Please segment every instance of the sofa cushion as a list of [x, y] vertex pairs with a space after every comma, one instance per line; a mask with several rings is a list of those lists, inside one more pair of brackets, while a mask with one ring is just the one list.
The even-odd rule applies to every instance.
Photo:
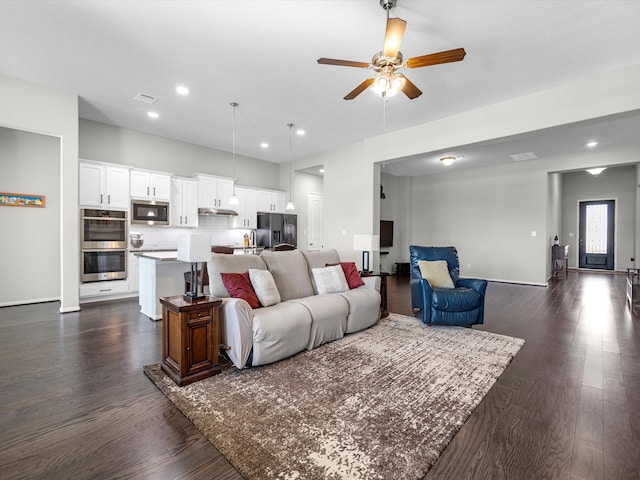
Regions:
[[312, 320], [311, 315], [305, 306], [297, 303], [283, 302], [276, 305], [254, 310], [254, 314], [252, 326], [253, 336], [253, 353], [251, 365], [255, 366], [270, 363], [288, 357], [305, 349], [309, 341]]
[[380, 311], [381, 295], [377, 290], [361, 287], [337, 294], [346, 299], [349, 305], [349, 311], [345, 333], [352, 333], [369, 327], [376, 323], [380, 317]]
[[249, 275], [249, 271], [241, 273], [221, 273], [223, 283], [227, 291], [232, 298], [239, 298], [245, 300], [251, 308], [257, 308], [261, 306], [258, 298], [253, 287]]
[[230, 296], [226, 289], [222, 280], [221, 273], [242, 273], [247, 271], [251, 268], [265, 270], [266, 266], [263, 260], [258, 255], [235, 255], [212, 253], [211, 259], [207, 264], [209, 279], [209, 291], [211, 295], [222, 298]]
[[260, 304], [266, 307], [280, 303], [281, 297], [272, 275], [270, 271], [266, 270], [253, 269], [249, 269], [248, 273], [254, 290], [260, 302]]
[[313, 268], [312, 271], [313, 279], [318, 294], [324, 294], [337, 293], [349, 290], [349, 286], [342, 268], [340, 265], [317, 268]]
[[310, 350], [323, 344], [343, 337], [345, 333], [349, 308], [348, 303], [345, 298], [340, 295], [332, 294], [321, 294], [303, 298], [291, 300], [286, 303], [298, 303], [304, 305], [308, 310], [312, 318], [311, 330], [308, 344], [306, 348]]
[[453, 289], [455, 286], [451, 278], [446, 260], [438, 260], [432, 261], [422, 260], [418, 260], [418, 265], [423, 279], [426, 279], [433, 288], [446, 288]]
[[482, 300], [481, 295], [476, 291], [470, 288], [463, 287], [459, 287], [454, 289], [446, 289], [434, 288], [432, 292], [432, 297], [431, 302], [432, 308], [442, 311], [451, 312], [465, 312], [480, 307]]
[[260, 256], [264, 261], [268, 269], [272, 274], [278, 289], [282, 301], [314, 295], [314, 290], [312, 285], [309, 271], [304, 257], [300, 250], [284, 251], [272, 251], [264, 250]]

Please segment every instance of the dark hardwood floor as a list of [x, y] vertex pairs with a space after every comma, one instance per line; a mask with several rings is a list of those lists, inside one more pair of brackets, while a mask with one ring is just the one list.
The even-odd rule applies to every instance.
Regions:
[[[526, 339], [523, 348], [440, 457], [425, 479], [640, 479], [640, 319], [633, 317], [625, 303], [624, 276], [570, 272], [567, 279], [551, 281], [549, 288], [491, 283], [487, 291], [485, 325], [476, 328]], [[82, 312], [59, 315], [57, 303], [0, 308], [0, 479], [87, 479], [124, 478], [161, 479], [241, 479], [240, 475], [142, 373], [142, 365], [160, 361], [161, 322], [155, 323], [140, 314], [136, 300], [84, 305]], [[389, 277], [389, 311], [411, 314], [407, 277]]]

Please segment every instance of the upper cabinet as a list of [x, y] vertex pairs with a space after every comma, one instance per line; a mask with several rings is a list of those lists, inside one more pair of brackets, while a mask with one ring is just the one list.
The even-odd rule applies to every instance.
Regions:
[[132, 169], [131, 173], [130, 194], [132, 198], [136, 198], [154, 200], [170, 201], [171, 195], [171, 175], [166, 173]]
[[257, 212], [281, 213], [285, 213], [285, 207], [286, 203], [285, 196], [285, 192], [277, 191], [257, 190]]
[[235, 190], [239, 203], [236, 207], [239, 216], [233, 216], [233, 228], [257, 229], [257, 195], [258, 191], [254, 189], [243, 187], [236, 187]]
[[129, 168], [81, 162], [79, 165], [79, 202], [81, 207], [90, 207], [108, 209], [129, 210]]
[[198, 191], [198, 206], [202, 208], [211, 208], [234, 209], [228, 202], [233, 194], [234, 183], [232, 179], [216, 177], [205, 175], [198, 175], [199, 186]]
[[173, 178], [171, 182], [172, 186], [171, 205], [171, 226], [176, 227], [185, 227], [198, 228], [198, 181], [187, 179]]

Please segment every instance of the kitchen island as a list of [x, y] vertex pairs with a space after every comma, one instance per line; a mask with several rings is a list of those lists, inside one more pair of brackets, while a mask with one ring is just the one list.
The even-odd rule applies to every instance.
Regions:
[[184, 273], [190, 270], [190, 263], [177, 260], [177, 251], [150, 251], [137, 253], [139, 260], [139, 302], [142, 313], [154, 321], [162, 320], [162, 307], [159, 298], [183, 294], [185, 286]]

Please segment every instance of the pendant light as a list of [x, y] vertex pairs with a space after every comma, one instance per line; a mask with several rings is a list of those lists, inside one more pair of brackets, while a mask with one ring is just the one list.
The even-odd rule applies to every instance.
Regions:
[[236, 102], [231, 102], [230, 105], [233, 109], [233, 123], [232, 146], [233, 172], [233, 191], [232, 195], [229, 200], [229, 205], [238, 205], [239, 203], [238, 199], [235, 193], [236, 173], [235, 149], [236, 135], [235, 119], [236, 109], [240, 105]]
[[289, 200], [286, 205], [285, 209], [288, 211], [295, 210], [295, 207], [292, 200], [293, 196], [292, 183], [293, 174], [292, 159], [292, 135], [294, 123], [288, 123], [287, 125], [289, 128], [289, 149], [290, 177]]

